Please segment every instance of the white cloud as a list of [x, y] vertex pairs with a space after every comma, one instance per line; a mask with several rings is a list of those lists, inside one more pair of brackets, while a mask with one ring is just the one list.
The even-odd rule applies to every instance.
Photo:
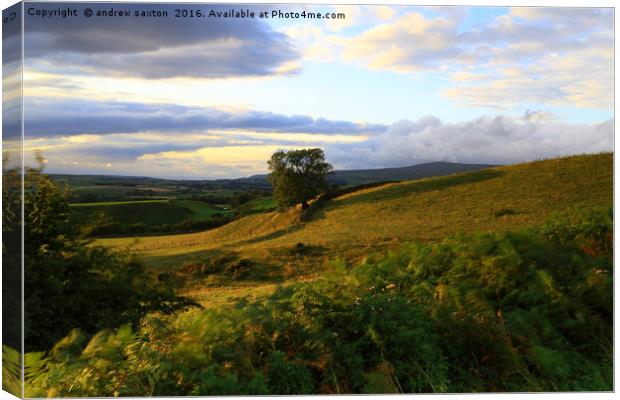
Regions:
[[583, 108], [611, 109], [613, 104], [613, 13], [607, 9], [517, 8], [482, 25], [460, 31], [459, 22], [462, 16], [454, 17], [444, 8], [435, 9], [445, 17], [430, 17], [418, 12], [408, 12], [391, 22], [380, 24], [357, 35], [344, 38], [317, 37], [324, 47], [341, 48], [342, 58], [347, 62], [373, 69], [412, 74], [423, 72], [445, 72], [454, 84], [443, 91], [443, 95], [465, 106], [482, 107], [508, 107], [525, 103], [571, 105]]
[[601, 26], [601, 18], [605, 18], [609, 16], [611, 9], [599, 8], [556, 7], [513, 7], [510, 12], [510, 16], [522, 19], [528, 21], [540, 21], [553, 23], [553, 24], [574, 29], [597, 28]]
[[339, 47], [338, 43], [341, 39], [338, 34], [324, 32], [322, 28], [312, 22], [307, 24], [295, 24], [283, 30], [286, 35], [295, 41], [296, 45], [303, 53], [303, 59], [306, 61], [332, 62], [339, 60]]
[[381, 20], [388, 20], [394, 17], [396, 14], [395, 10], [391, 7], [385, 6], [376, 6], [374, 7], [373, 8], [374, 12], [377, 18]]
[[456, 21], [440, 17], [429, 19], [417, 12], [411, 12], [404, 15], [393, 22], [378, 25], [354, 37], [350, 37], [343, 42], [343, 56], [344, 60], [352, 63], [365, 65], [373, 69], [391, 70], [398, 72], [411, 72], [424, 70], [432, 68], [446, 59], [456, 57], [464, 51], [454, 46], [454, 36], [456, 32]]
[[326, 151], [328, 158], [339, 168], [343, 169], [392, 167], [411, 165], [424, 162], [439, 161], [475, 163], [507, 164], [557, 156], [613, 150], [613, 119], [599, 124], [574, 124], [556, 120], [550, 113], [535, 111], [527, 111], [522, 117], [500, 116], [487, 116], [460, 123], [443, 123], [435, 117], [427, 116], [415, 121], [405, 120], [394, 123], [383, 133], [363, 142], [328, 146]]
[[347, 5], [338, 5], [331, 8], [330, 12], [345, 13], [345, 19], [334, 19], [292, 24], [281, 31], [294, 41], [296, 48], [302, 52], [304, 61], [336, 62], [340, 60], [340, 54], [343, 50], [345, 44], [348, 40], [346, 30], [350, 28], [358, 29], [362, 27], [372, 27], [393, 19], [398, 15], [394, 7], [385, 6]]
[[506, 107], [524, 102], [541, 104], [542, 103], [562, 105], [569, 104], [584, 108], [612, 109], [613, 101], [613, 52], [608, 52], [602, 49], [594, 47], [562, 55], [554, 54], [543, 55], [534, 63], [528, 63], [518, 66], [507, 61], [503, 64], [507, 67], [498, 67], [493, 77], [464, 83], [454, 79], [456, 85], [441, 92], [445, 97], [455, 99], [467, 105], [476, 107], [491, 104]]
[[396, 122], [374, 135], [342, 135], [337, 143], [330, 135], [234, 130], [172, 135], [165, 132], [149, 132], [28, 139], [24, 145], [30, 165], [37, 150], [41, 150], [49, 162], [47, 166], [49, 172], [64, 173], [111, 173], [178, 178], [202, 178], [240, 177], [266, 172], [266, 161], [275, 150], [320, 147], [325, 149], [329, 161], [339, 169], [377, 168], [403, 166], [434, 161], [505, 164], [557, 156], [613, 150], [613, 119], [597, 124], [568, 123], [545, 111], [529, 110], [520, 116], [486, 116], [458, 123], [445, 123], [433, 116], [426, 116], [414, 121], [404, 120]]

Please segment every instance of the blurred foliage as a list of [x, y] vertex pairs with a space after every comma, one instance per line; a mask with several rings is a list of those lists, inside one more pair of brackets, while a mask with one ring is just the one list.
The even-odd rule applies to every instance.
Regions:
[[534, 391], [612, 391], [612, 295], [612, 209], [569, 212], [555, 217], [540, 228], [511, 232], [453, 236], [434, 244], [414, 243], [387, 255], [371, 255], [352, 269], [343, 262], [333, 262], [328, 272], [316, 281], [299, 283], [276, 290], [270, 297], [254, 301], [241, 300], [234, 306], [191, 310], [176, 316], [155, 312], [147, 315], [136, 330], [129, 325], [115, 330], [103, 330], [93, 336], [75, 329], [42, 357], [33, 357], [33, 373], [28, 375], [26, 396], [98, 396], [359, 393]]
[[22, 397], [22, 376], [21, 378], [22, 370], [22, 362], [20, 353], [7, 345], [3, 345], [2, 354], [2, 389], [12, 394], [17, 397]]

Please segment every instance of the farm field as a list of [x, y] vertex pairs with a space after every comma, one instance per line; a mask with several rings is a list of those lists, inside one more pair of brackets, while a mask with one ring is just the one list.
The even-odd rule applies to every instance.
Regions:
[[232, 213], [229, 209], [219, 208], [200, 201], [184, 200], [137, 200], [133, 201], [99, 202], [91, 203], [79, 203], [71, 204], [71, 209], [77, 224], [87, 222], [96, 212], [104, 212], [115, 221], [122, 221], [123, 225], [142, 223], [148, 227], [179, 223], [187, 219], [194, 221], [200, 221], [207, 220], [216, 214], [224, 215]]
[[275, 203], [273, 199], [274, 198], [269, 197], [267, 198], [258, 199], [250, 203], [251, 208], [257, 210], [262, 210], [271, 209], [275, 208]]

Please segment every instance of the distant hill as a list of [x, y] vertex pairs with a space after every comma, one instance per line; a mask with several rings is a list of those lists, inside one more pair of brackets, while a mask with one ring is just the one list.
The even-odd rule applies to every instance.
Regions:
[[472, 171], [494, 167], [497, 165], [481, 164], [471, 164], [440, 162], [427, 163], [404, 167], [376, 169], [356, 170], [345, 170], [337, 171], [328, 179], [333, 183], [344, 186], [355, 185], [384, 181], [390, 181], [411, 180], [432, 177], [444, 176], [462, 172]]
[[252, 187], [270, 187], [269, 182], [264, 178], [256, 178], [250, 177], [246, 178], [232, 179], [197, 180], [183, 179], [171, 179], [137, 176], [109, 175], [93, 175], [71, 174], [49, 174], [51, 178], [57, 181], [66, 183], [72, 186], [87, 186], [91, 185], [100, 186], [124, 186], [128, 187], [141, 186], [178, 186], [198, 188], [207, 188], [205, 189], [228, 187], [242, 188], [247, 186]]
[[[488, 164], [471, 164], [440, 162], [427, 163], [403, 167], [376, 169], [352, 170], [336, 170], [328, 179], [331, 183], [341, 186], [350, 186], [376, 182], [409, 180], [450, 175], [456, 173], [478, 170], [497, 166]], [[185, 179], [181, 180], [131, 176], [107, 175], [83, 175], [61, 174], [49, 174], [53, 179], [65, 182], [72, 186], [97, 185], [109, 185], [130, 187], [140, 185], [177, 186], [215, 188], [221, 188], [270, 187], [266, 174], [259, 174], [247, 177], [235, 179], [189, 180]]]
[[[488, 168], [496, 167], [498, 165], [484, 164], [472, 164], [441, 162], [426, 163], [403, 167], [375, 169], [349, 170], [336, 170], [328, 179], [329, 182], [342, 186], [348, 186], [387, 181], [392, 181], [411, 180], [424, 178], [444, 176], [458, 173], [478, 170]], [[260, 174], [244, 178], [238, 179], [241, 181], [248, 181], [259, 182], [268, 180], [266, 174]]]

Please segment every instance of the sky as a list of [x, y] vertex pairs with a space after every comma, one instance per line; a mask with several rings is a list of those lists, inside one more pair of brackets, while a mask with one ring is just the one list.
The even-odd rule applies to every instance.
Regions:
[[[433, 161], [508, 164], [550, 157], [613, 150], [613, 99], [614, 93], [613, 10], [608, 8], [357, 6], [254, 5], [232, 8], [262, 11], [345, 13], [345, 19], [227, 18], [173, 18], [178, 5], [47, 3], [26, 3], [24, 73], [25, 148], [31, 161], [36, 150], [42, 153], [49, 173], [133, 175], [193, 179], [234, 178], [266, 172], [269, 155], [278, 150], [321, 147], [337, 170], [404, 166]], [[168, 18], [84, 17], [84, 10], [168, 11]], [[19, 63], [18, 35], [5, 35], [4, 67]], [[41, 17], [36, 11], [68, 8], [77, 9], [76, 17]], [[192, 5], [204, 13], [230, 11], [230, 6]], [[5, 132], [18, 128], [4, 125]]]

